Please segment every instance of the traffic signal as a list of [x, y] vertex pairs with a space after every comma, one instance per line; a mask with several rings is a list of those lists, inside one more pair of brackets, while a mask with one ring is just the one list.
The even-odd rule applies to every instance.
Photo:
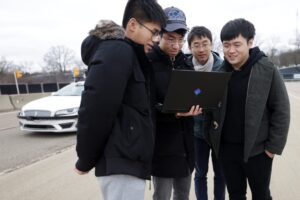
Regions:
[[74, 67], [73, 70], [73, 75], [74, 77], [78, 77], [79, 75], [79, 68], [78, 67]]
[[22, 75], [22, 71], [18, 70], [15, 71], [16, 77], [17, 78], [21, 78], [23, 74]]

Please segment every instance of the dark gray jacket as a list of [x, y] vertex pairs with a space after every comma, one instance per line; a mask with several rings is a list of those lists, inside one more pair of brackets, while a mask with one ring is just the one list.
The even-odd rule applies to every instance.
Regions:
[[[290, 106], [288, 96], [285, 85], [280, 74], [277, 69], [266, 57], [262, 57], [253, 65], [249, 79], [248, 86], [245, 109], [245, 122], [244, 159], [245, 163], [251, 157], [261, 153], [267, 150], [272, 153], [280, 155], [282, 152], [286, 143], [290, 119]], [[213, 121], [207, 138], [213, 147], [218, 157], [220, 146], [222, 129], [226, 112], [226, 101], [227, 93], [225, 93], [222, 105], [218, 111], [214, 112]], [[222, 64], [220, 71], [226, 71]]]

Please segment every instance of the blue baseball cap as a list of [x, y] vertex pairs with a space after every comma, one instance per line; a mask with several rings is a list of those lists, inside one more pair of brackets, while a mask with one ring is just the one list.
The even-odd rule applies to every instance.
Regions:
[[181, 29], [188, 30], [188, 28], [186, 24], [186, 19], [185, 15], [183, 11], [177, 8], [172, 6], [164, 9], [164, 12], [167, 18], [167, 22], [165, 28], [164, 26], [164, 30], [168, 32], [172, 32], [176, 30]]

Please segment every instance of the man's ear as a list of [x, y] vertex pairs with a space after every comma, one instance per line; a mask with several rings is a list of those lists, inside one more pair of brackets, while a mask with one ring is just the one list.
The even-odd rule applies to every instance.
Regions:
[[253, 46], [254, 40], [255, 39], [250, 39], [248, 42], [248, 46], [251, 48]]
[[127, 24], [127, 28], [125, 29], [127, 29], [131, 32], [135, 32], [136, 28], [137, 30], [138, 23], [136, 19], [135, 18], [131, 18], [128, 22]]

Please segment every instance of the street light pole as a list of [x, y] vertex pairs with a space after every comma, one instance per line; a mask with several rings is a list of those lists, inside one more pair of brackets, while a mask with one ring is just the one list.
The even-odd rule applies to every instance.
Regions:
[[14, 71], [15, 84], [16, 84], [17, 93], [19, 96], [19, 90], [17, 78], [16, 73], [16, 71]]

